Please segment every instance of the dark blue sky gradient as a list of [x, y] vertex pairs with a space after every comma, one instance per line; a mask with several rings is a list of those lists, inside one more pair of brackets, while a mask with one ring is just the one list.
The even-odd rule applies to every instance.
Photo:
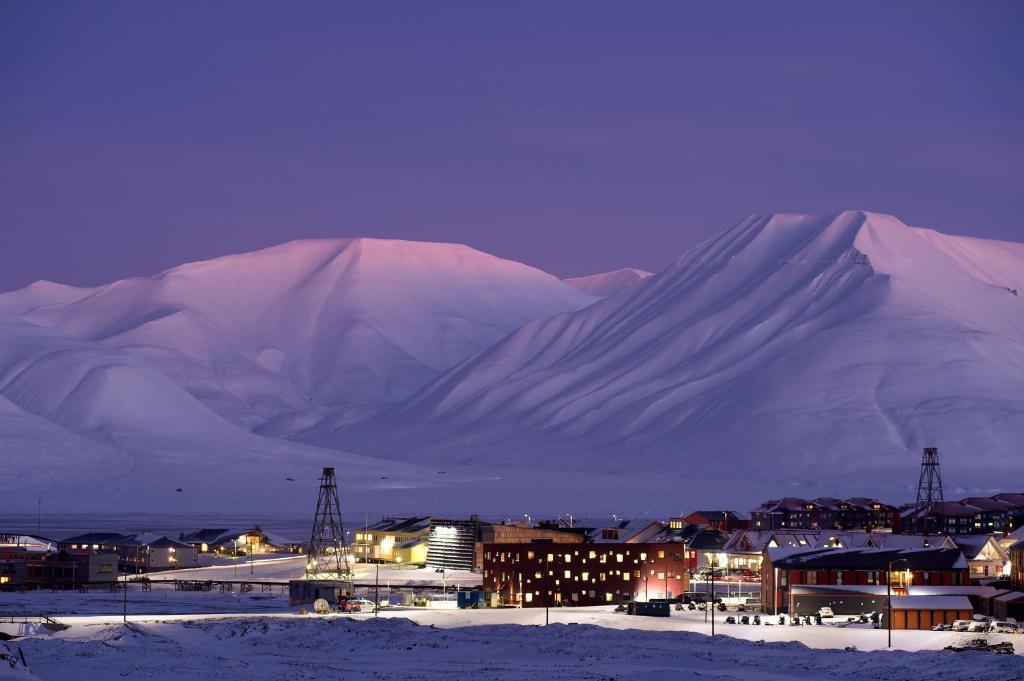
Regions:
[[375, 236], [462, 242], [566, 276], [632, 265], [653, 269], [750, 212], [830, 212], [854, 208], [891, 212], [912, 224], [987, 237], [1024, 240], [1024, 2], [928, 2], [617, 2], [457, 3], [5, 2], [0, 12], [0, 291], [43, 278], [86, 285], [302, 237]]

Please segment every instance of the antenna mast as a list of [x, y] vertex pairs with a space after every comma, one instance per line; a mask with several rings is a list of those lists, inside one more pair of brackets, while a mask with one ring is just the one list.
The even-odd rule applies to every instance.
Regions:
[[349, 552], [345, 539], [334, 467], [324, 467], [322, 473], [316, 511], [305, 572], [307, 578], [330, 579], [345, 579], [350, 577], [352, 573], [349, 558]]
[[944, 501], [942, 482], [938, 458], [938, 449], [934, 447], [923, 448], [923, 454], [917, 494], [916, 509], [917, 518], [923, 522], [923, 529], [925, 536], [929, 534], [930, 517], [935, 504]]

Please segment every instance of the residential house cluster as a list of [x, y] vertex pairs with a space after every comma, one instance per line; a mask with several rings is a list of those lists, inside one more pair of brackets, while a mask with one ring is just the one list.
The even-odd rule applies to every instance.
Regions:
[[988, 497], [969, 497], [956, 501], [937, 502], [923, 508], [909, 507], [904, 509], [901, 519], [901, 525], [904, 531], [920, 533], [972, 534], [1007, 533], [1024, 524], [1024, 493], [1001, 493]]
[[899, 509], [874, 499], [857, 497], [844, 500], [826, 497], [810, 500], [793, 497], [768, 500], [752, 511], [750, 527], [756, 529], [780, 530], [790, 528], [881, 531], [893, 531], [899, 521]]

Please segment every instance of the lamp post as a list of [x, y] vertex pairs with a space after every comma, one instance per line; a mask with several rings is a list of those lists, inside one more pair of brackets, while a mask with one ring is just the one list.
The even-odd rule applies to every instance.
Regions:
[[892, 648], [892, 632], [891, 583], [891, 573], [893, 565], [900, 563], [908, 563], [907, 559], [896, 559], [888, 563], [886, 575], [887, 587], [887, 609], [886, 616], [888, 639], [888, 648]]
[[233, 544], [233, 577], [237, 582], [237, 552], [238, 542], [237, 538], [232, 540]]
[[711, 636], [714, 637], [715, 633], [715, 618], [714, 614], [715, 602], [714, 593], [715, 595], [714, 580], [714, 571], [715, 567], [713, 554], [712, 554], [710, 570], [710, 599], [709, 603], [711, 624]]

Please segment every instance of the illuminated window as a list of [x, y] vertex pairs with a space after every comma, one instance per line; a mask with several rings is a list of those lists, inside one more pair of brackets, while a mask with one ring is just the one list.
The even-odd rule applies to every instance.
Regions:
[[525, 601], [529, 603], [530, 602], [532, 602], [533, 598], [533, 593], [526, 593], [525, 596]]
[[582, 580], [587, 581], [589, 577], [589, 573], [587, 572], [583, 572], [581, 576]]
[[606, 592], [605, 596], [606, 598], [606, 602], [611, 602], [613, 599], [613, 594], [609, 592]]
[[528, 551], [527, 554], [527, 559], [533, 559], [535, 558], [535, 554], [534, 551]]
[[535, 578], [540, 579], [542, 578], [542, 574], [540, 571], [536, 571], [534, 576]]
[[564, 558], [566, 563], [572, 562], [571, 561], [572, 559], [572, 555], [570, 554], [565, 554]]
[[554, 554], [549, 554], [551, 553], [547, 554], [547, 562], [549, 562], [549, 563], [554, 561]]
[[621, 554], [616, 554], [616, 562], [621, 563], [624, 561], [624, 555], [620, 553]]
[[665, 558], [665, 554], [664, 550], [659, 550], [657, 554], [657, 556], [659, 559], [663, 559]]
[[647, 555], [646, 552], [641, 552], [639, 558], [640, 556], [640, 560], [645, 560], [647, 559]]
[[592, 559], [596, 558], [597, 554], [596, 555], [596, 551], [592, 550], [590, 551], [589, 552], [589, 558]]
[[565, 579], [569, 579], [571, 577], [571, 573], [569, 570], [565, 570], [564, 573], [564, 577]]
[[622, 573], [623, 581], [629, 581], [631, 576], [629, 572], [624, 572]]
[[660, 580], [664, 580], [665, 578], [665, 574], [664, 572], [661, 572], [657, 573], [657, 579]]

